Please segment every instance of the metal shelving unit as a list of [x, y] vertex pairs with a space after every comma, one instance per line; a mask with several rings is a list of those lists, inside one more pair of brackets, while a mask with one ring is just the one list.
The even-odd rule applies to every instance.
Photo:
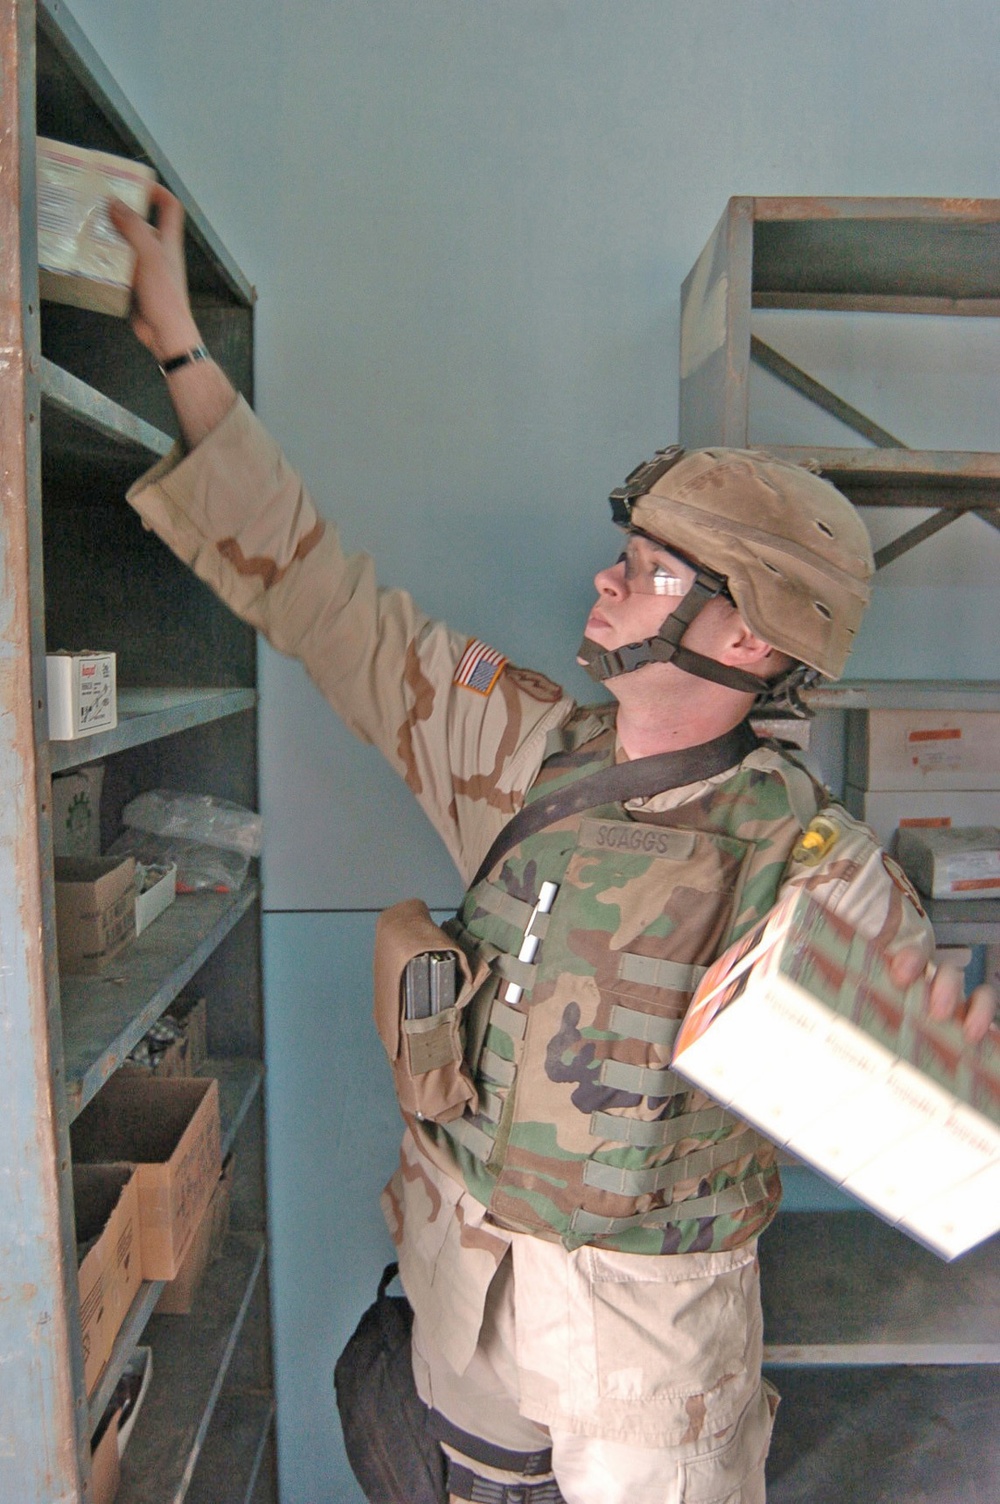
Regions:
[[150, 928], [97, 977], [64, 977], [62, 984], [62, 1020], [66, 1094], [71, 1120], [77, 1116], [152, 1025], [191, 980], [239, 920], [258, 902], [258, 886], [251, 881], [236, 894], [182, 895]]
[[[124, 1459], [120, 1499], [128, 1504], [207, 1499], [219, 1504], [276, 1499], [273, 1390], [266, 1252], [265, 1138], [258, 883], [251, 879], [236, 893], [184, 894], [100, 976], [60, 976], [56, 959], [50, 777], [100, 760], [103, 764], [102, 846], [114, 839], [125, 803], [143, 789], [165, 785], [256, 804], [256, 639], [144, 530], [124, 501], [126, 487], [174, 445], [174, 419], [156, 366], [121, 320], [38, 301], [34, 163], [36, 133], [149, 161], [188, 209], [190, 285], [212, 351], [245, 396], [252, 397], [253, 291], [59, 0], [0, 0], [0, 169], [5, 187], [0, 213], [3, 483], [0, 551], [0, 1033], [7, 1043], [8, 1109], [0, 1120], [0, 1355], [4, 1376], [0, 1424], [0, 1497], [24, 1504], [81, 1504], [90, 1499], [90, 1439], [128, 1358], [140, 1340], [154, 1347], [154, 1378]], [[192, 984], [207, 997], [210, 1058], [202, 1071], [219, 1079], [223, 1152], [234, 1151], [232, 1235], [202, 1284], [190, 1317], [152, 1315], [163, 1285], [142, 1284], [92, 1395], [84, 1387], [68, 1126], [182, 989]], [[44, 650], [96, 643], [118, 654], [119, 726], [76, 743], [47, 741]]]
[[[1000, 1275], [1000, 1238], [947, 1266], [862, 1209], [781, 1214], [761, 1242], [761, 1263], [765, 1311], [765, 1358], [790, 1402], [779, 1411], [768, 1469], [771, 1504], [840, 1504], [843, 1499], [920, 1498], [931, 1504], [993, 1495], [997, 1457], [984, 1419], [995, 1408], [1000, 1378], [1000, 1331], [994, 1318]], [[1000, 528], [1000, 454], [915, 450], [759, 339], [751, 324], [757, 308], [1000, 317], [1000, 201], [734, 197], [682, 288], [680, 440], [686, 446], [754, 447], [749, 374], [755, 364], [857, 433], [859, 447], [766, 446], [792, 461], [811, 461], [859, 506], [931, 508], [931, 514], [877, 551], [876, 566], [882, 568], [969, 512]], [[818, 687], [807, 695], [814, 710], [825, 713], [872, 708], [994, 710], [1000, 708], [1000, 683], [869, 681]], [[939, 943], [977, 944], [1000, 938], [1000, 901], [928, 903]]]

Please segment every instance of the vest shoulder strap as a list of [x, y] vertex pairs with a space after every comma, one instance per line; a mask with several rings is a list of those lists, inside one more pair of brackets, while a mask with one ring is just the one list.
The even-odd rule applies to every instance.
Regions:
[[622, 803], [630, 799], [646, 797], [711, 777], [739, 764], [758, 744], [746, 721], [721, 736], [701, 745], [602, 768], [524, 806], [499, 833], [482, 862], [470, 885], [474, 887], [486, 877], [510, 850], [531, 835], [570, 815], [608, 803]]

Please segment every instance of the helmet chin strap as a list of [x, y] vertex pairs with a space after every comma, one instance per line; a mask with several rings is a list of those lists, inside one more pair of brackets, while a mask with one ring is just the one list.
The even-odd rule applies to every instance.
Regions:
[[756, 696], [769, 694], [774, 687], [770, 681], [716, 661], [682, 646], [682, 639], [692, 622], [707, 604], [725, 593], [726, 583], [723, 577], [699, 567], [694, 583], [674, 611], [666, 617], [656, 636], [615, 650], [605, 650], [584, 636], [578, 655], [589, 675], [599, 682], [633, 671], [649, 663], [672, 663], [684, 672]]

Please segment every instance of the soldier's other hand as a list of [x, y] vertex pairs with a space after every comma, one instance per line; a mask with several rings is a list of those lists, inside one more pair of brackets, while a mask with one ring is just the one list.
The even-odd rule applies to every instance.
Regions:
[[132, 326], [139, 339], [160, 363], [199, 344], [200, 337], [189, 303], [184, 255], [184, 210], [179, 200], [162, 185], [154, 184], [151, 197], [155, 220], [151, 224], [119, 200], [111, 200], [109, 215], [116, 229], [131, 246], [136, 256], [133, 286]]
[[[932, 975], [928, 1008], [930, 1017], [939, 1020], [955, 1018], [962, 1022], [964, 1035], [973, 1043], [978, 1043], [986, 1036], [997, 1009], [997, 994], [991, 986], [979, 985], [966, 998], [962, 973], [953, 966], [945, 964], [932, 969]], [[919, 946], [907, 946], [896, 953], [889, 961], [890, 975], [899, 986], [908, 986], [918, 979], [928, 967], [925, 956]]]

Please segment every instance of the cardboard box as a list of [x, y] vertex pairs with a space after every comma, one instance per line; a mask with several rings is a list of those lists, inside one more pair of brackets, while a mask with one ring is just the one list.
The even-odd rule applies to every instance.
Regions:
[[54, 775], [52, 781], [52, 810], [53, 852], [57, 856], [96, 858], [100, 856], [100, 804], [104, 772], [104, 763], [96, 762], [73, 771]]
[[135, 865], [133, 857], [88, 859], [78, 858], [55, 858], [55, 892], [59, 965], [65, 972], [94, 974], [103, 969], [135, 937]]
[[207, 999], [194, 991], [181, 993], [171, 1005], [168, 1011], [169, 1015], [183, 1030], [188, 1043], [188, 1068], [191, 1075], [195, 1074], [208, 1057], [207, 1028]]
[[856, 710], [847, 712], [846, 782], [863, 790], [1000, 790], [1000, 712], [966, 711]]
[[116, 1337], [142, 1281], [138, 1186], [132, 1167], [73, 1165], [73, 1185], [77, 1247], [82, 1253], [78, 1273], [85, 1384], [88, 1394], [93, 1392], [111, 1352]]
[[122, 1069], [139, 1069], [152, 1072], [161, 1078], [194, 1076], [206, 1057], [206, 1002], [204, 998], [195, 998], [185, 1001], [182, 996], [171, 1005], [130, 1054]]
[[102, 1426], [95, 1435], [92, 1445], [91, 1460], [91, 1486], [89, 1498], [92, 1504], [112, 1504], [120, 1484], [120, 1455], [118, 1441], [118, 1411], [112, 1408], [102, 1422]]
[[71, 1138], [74, 1162], [94, 1164], [127, 1162], [136, 1166], [143, 1273], [146, 1279], [172, 1280], [179, 1271], [198, 1222], [210, 1200], [219, 1174], [221, 1157], [218, 1081], [210, 1078], [162, 1080], [144, 1071], [117, 1072], [71, 1125]]
[[881, 845], [889, 849], [894, 847], [897, 829], [929, 829], [1000, 824], [1000, 790], [967, 791], [927, 790], [865, 790], [848, 784], [844, 793], [844, 804], [851, 813], [871, 827]]
[[933, 898], [955, 899], [994, 898], [1000, 896], [1000, 827], [989, 826], [948, 829], [905, 829], [900, 831], [897, 842], [897, 857], [902, 868], [921, 892]]
[[190, 1068], [188, 1038], [184, 1031], [168, 1014], [164, 1014], [147, 1032], [131, 1052], [121, 1067], [123, 1071], [139, 1070], [152, 1073], [161, 1079], [189, 1077], [194, 1073]]
[[116, 657], [114, 653], [83, 650], [75, 652], [64, 650], [46, 655], [47, 704], [49, 736], [51, 740], [71, 740], [113, 729], [117, 726], [116, 677]]
[[135, 930], [137, 937], [176, 900], [177, 864], [171, 863], [164, 866], [137, 866], [137, 876], [149, 884], [136, 894], [135, 907]]
[[155, 1309], [156, 1314], [185, 1315], [191, 1312], [198, 1289], [209, 1266], [220, 1256], [229, 1225], [234, 1157], [230, 1154], [224, 1163], [211, 1200], [198, 1225], [178, 1275], [165, 1286]]
[[115, 196], [144, 216], [148, 213], [154, 170], [145, 164], [41, 137], [37, 141], [37, 185], [39, 284], [42, 298], [121, 317], [129, 315], [135, 255], [112, 225], [107, 213], [107, 201]]
[[980, 1046], [969, 1045], [956, 1022], [929, 1019], [925, 977], [906, 990], [894, 986], [880, 951], [804, 892], [793, 893], [710, 969], [695, 994], [674, 1048], [673, 1065], [682, 1075], [944, 1259], [953, 1258], [1000, 1229], [1000, 1032], [995, 1028]]

